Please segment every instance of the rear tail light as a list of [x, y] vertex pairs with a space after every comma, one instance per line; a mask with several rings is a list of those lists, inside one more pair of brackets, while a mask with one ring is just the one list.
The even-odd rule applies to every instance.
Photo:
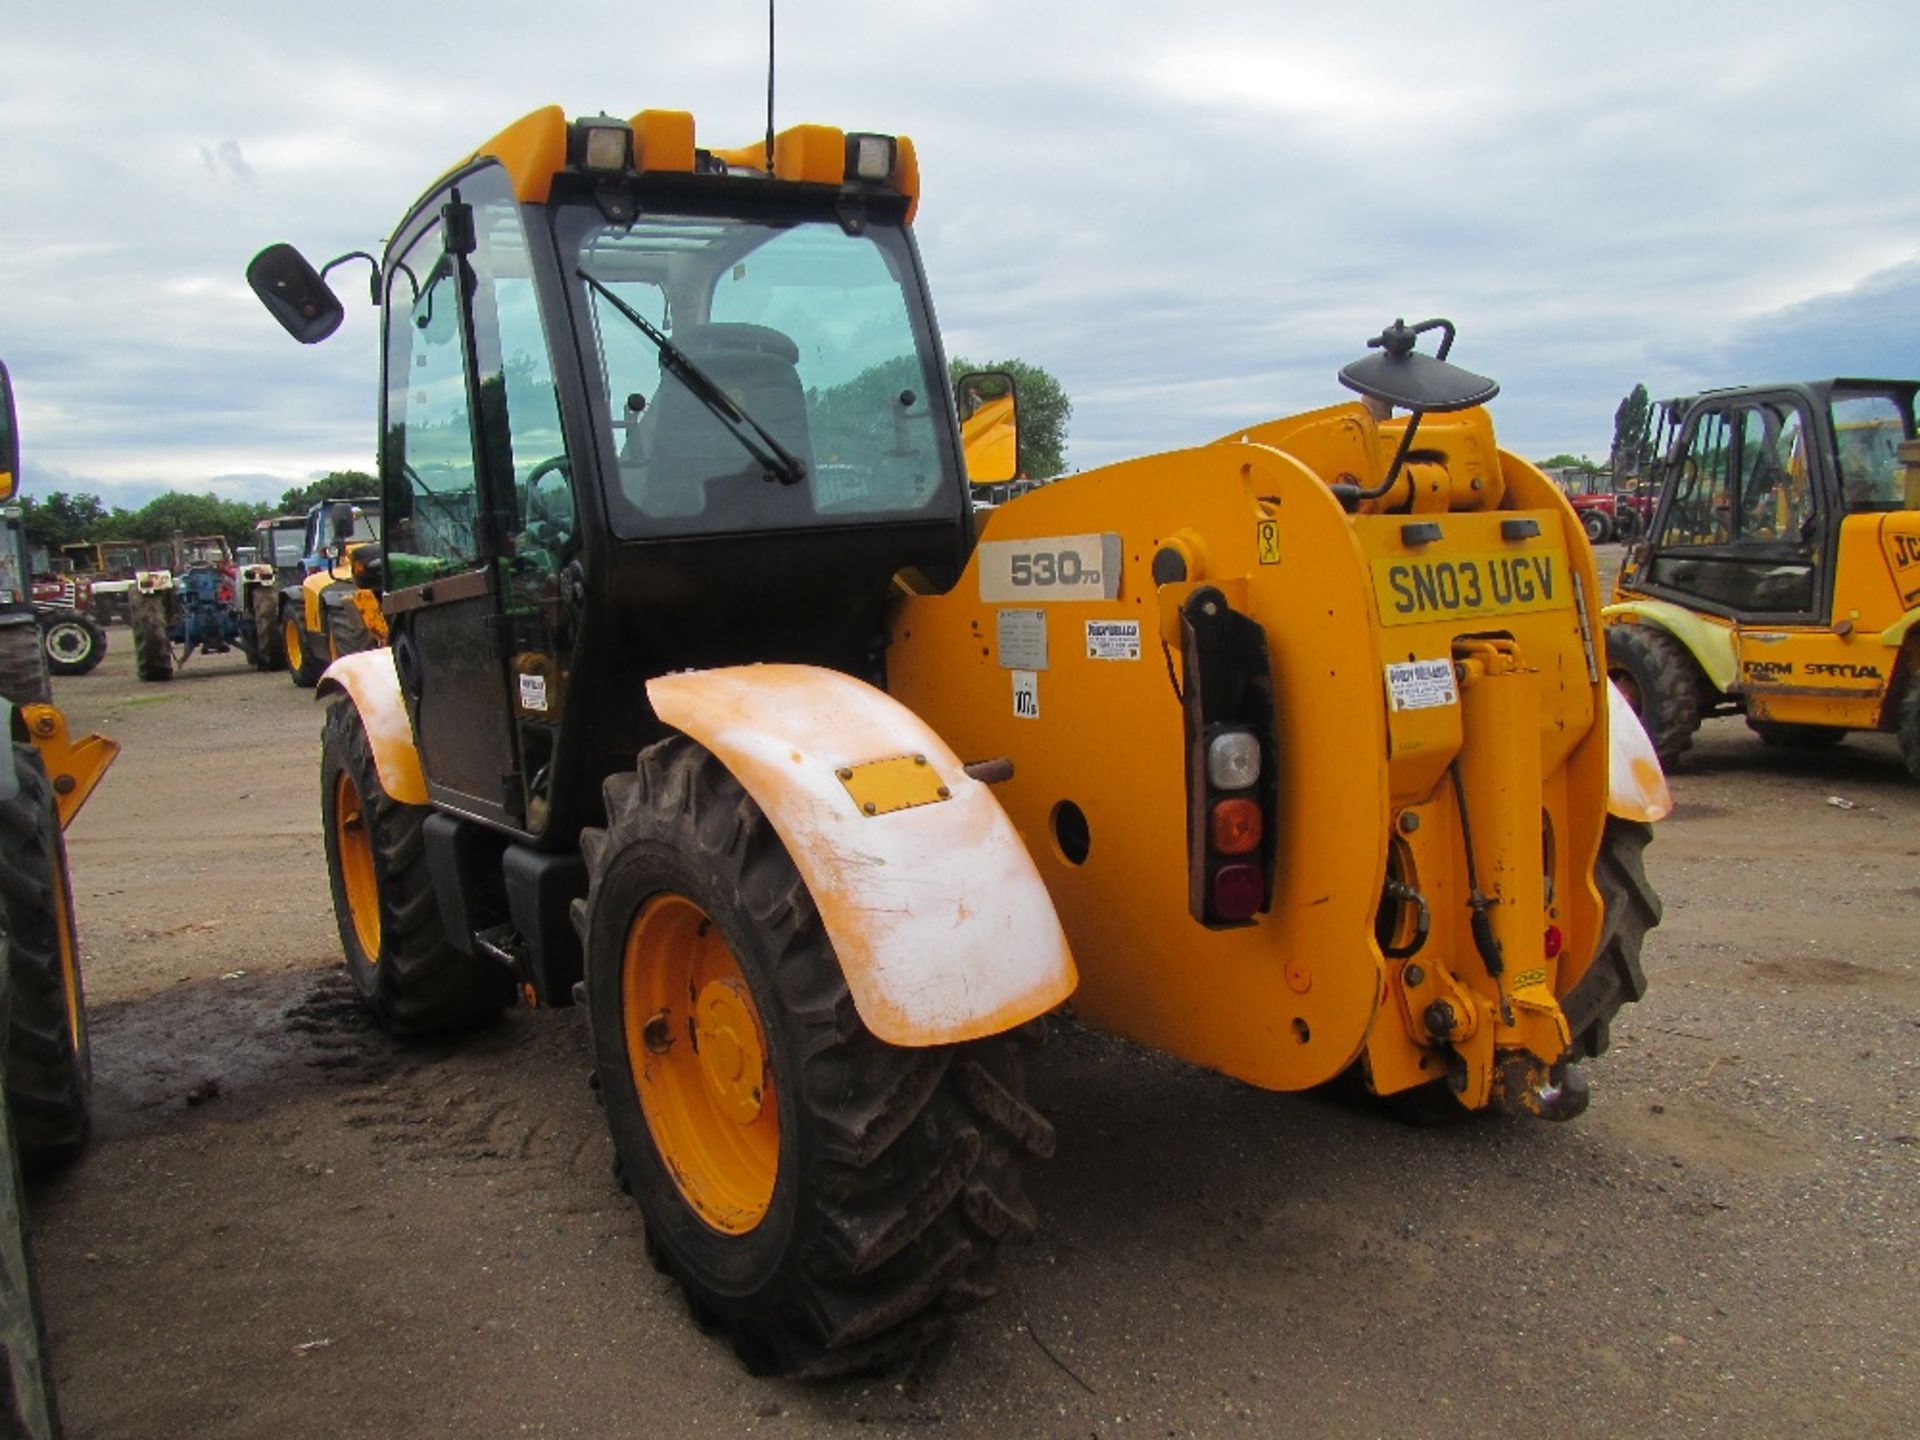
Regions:
[[1209, 838], [1212, 849], [1223, 855], [1245, 855], [1258, 849], [1263, 836], [1264, 826], [1259, 806], [1251, 799], [1236, 797], [1218, 801], [1212, 808], [1209, 829]]
[[1219, 589], [1202, 585], [1182, 603], [1183, 699], [1187, 756], [1189, 911], [1202, 925], [1215, 928], [1248, 924], [1271, 903], [1277, 792], [1273, 751], [1276, 733], [1271, 676], [1264, 630], [1249, 617], [1234, 610]]
[[1248, 863], [1232, 863], [1220, 866], [1213, 874], [1210, 889], [1210, 908], [1218, 922], [1233, 924], [1252, 920], [1265, 902], [1265, 881], [1258, 867]]

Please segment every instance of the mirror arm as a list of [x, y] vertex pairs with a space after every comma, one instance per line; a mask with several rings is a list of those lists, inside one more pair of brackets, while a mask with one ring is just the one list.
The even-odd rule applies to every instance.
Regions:
[[380, 269], [378, 260], [368, 252], [355, 250], [336, 257], [321, 267], [319, 274], [323, 280], [332, 270], [348, 261], [358, 259], [366, 261], [370, 265], [369, 288], [370, 303], [377, 307], [380, 302]]

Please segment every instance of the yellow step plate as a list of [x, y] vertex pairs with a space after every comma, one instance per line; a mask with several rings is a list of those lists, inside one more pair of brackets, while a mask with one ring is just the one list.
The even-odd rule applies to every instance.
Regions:
[[905, 755], [841, 768], [836, 773], [862, 814], [876, 816], [943, 801], [950, 799], [950, 790], [924, 755]]

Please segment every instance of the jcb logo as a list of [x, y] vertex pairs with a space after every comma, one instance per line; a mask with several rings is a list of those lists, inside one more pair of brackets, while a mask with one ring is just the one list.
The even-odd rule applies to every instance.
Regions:
[[1893, 557], [1896, 568], [1905, 569], [1920, 565], [1920, 536], [1900, 534], [1892, 537], [1893, 545]]

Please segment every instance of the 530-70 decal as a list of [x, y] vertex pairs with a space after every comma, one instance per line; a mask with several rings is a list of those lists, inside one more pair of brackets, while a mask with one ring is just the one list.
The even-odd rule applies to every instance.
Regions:
[[981, 600], [987, 602], [1027, 601], [1112, 600], [1119, 595], [1121, 572], [1121, 536], [1110, 533], [1040, 537], [1002, 541], [982, 541], [977, 548]]

